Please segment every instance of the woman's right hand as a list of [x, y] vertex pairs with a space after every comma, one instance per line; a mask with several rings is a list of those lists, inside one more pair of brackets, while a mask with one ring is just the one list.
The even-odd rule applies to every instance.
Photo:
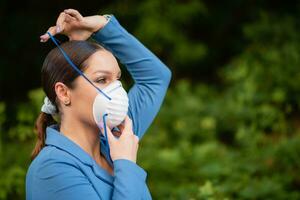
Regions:
[[[100, 15], [89, 16], [83, 17], [77, 10], [73, 9], [67, 9], [62, 12], [59, 15], [57, 19], [56, 24], [55, 26], [51, 26], [48, 30], [52, 35], [61, 34], [68, 36], [70, 40], [85, 40], [89, 38], [92, 34], [94, 32], [95, 32], [100, 29], [107, 23], [107, 19], [104, 16]], [[41, 42], [45, 42], [49, 39], [49, 35], [46, 33], [40, 36], [40, 40]]]
[[[110, 148], [110, 154], [113, 161], [119, 159], [126, 159], [132, 161], [136, 163], [139, 139], [133, 132], [132, 127], [132, 123], [131, 119], [127, 116], [125, 119], [124, 123], [121, 128], [121, 134], [119, 138], [116, 138], [113, 134], [108, 127], [106, 127], [108, 140]], [[103, 134], [103, 128], [101, 131], [102, 131]]]

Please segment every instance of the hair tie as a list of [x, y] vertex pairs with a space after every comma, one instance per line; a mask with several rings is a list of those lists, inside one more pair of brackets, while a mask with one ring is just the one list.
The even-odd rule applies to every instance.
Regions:
[[44, 103], [41, 108], [41, 111], [47, 114], [53, 115], [57, 114], [56, 106], [51, 102], [47, 96], [44, 99]]

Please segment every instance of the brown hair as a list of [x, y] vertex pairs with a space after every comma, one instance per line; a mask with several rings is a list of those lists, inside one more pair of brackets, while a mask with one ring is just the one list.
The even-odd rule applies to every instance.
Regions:
[[[51, 102], [55, 105], [57, 110], [59, 111], [59, 108], [56, 96], [55, 87], [55, 83], [60, 82], [64, 83], [69, 88], [74, 88], [73, 82], [79, 75], [69, 64], [64, 57], [58, 48], [56, 47], [49, 52], [44, 61], [41, 72], [41, 80], [43, 89], [45, 93]], [[87, 67], [85, 61], [93, 54], [97, 51], [105, 48], [97, 44], [92, 42], [86, 41], [69, 41], [60, 45], [76, 66], [82, 71]], [[46, 133], [46, 127], [56, 123], [52, 115], [42, 112], [41, 112], [38, 117], [35, 124], [35, 131], [37, 135], [37, 141], [31, 155], [32, 161], [38, 154], [45, 145]]]

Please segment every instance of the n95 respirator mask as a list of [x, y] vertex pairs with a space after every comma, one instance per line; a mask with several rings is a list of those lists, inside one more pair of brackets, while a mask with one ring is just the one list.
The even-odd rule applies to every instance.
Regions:
[[104, 117], [106, 114], [106, 125], [111, 129], [117, 126], [123, 122], [127, 114], [128, 110], [129, 102], [127, 93], [123, 87], [122, 88], [122, 83], [117, 80], [111, 83], [103, 89], [102, 90], [106, 95], [110, 97], [110, 100], [101, 93], [98, 93], [94, 100], [93, 107], [93, 116], [95, 121], [99, 128], [103, 127], [104, 122], [103, 124]]

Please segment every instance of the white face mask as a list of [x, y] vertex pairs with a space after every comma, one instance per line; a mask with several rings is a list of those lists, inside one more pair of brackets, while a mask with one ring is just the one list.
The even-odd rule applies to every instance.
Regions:
[[101, 90], [106, 94], [112, 99], [109, 99], [99, 92], [95, 98], [93, 105], [93, 116], [95, 121], [99, 128], [102, 126], [103, 128], [103, 120], [105, 115], [107, 114], [106, 119], [106, 125], [111, 129], [117, 126], [123, 122], [127, 114], [128, 110], [128, 106], [129, 106], [127, 93], [122, 86], [121, 82], [117, 80], [116, 80], [103, 89]]

